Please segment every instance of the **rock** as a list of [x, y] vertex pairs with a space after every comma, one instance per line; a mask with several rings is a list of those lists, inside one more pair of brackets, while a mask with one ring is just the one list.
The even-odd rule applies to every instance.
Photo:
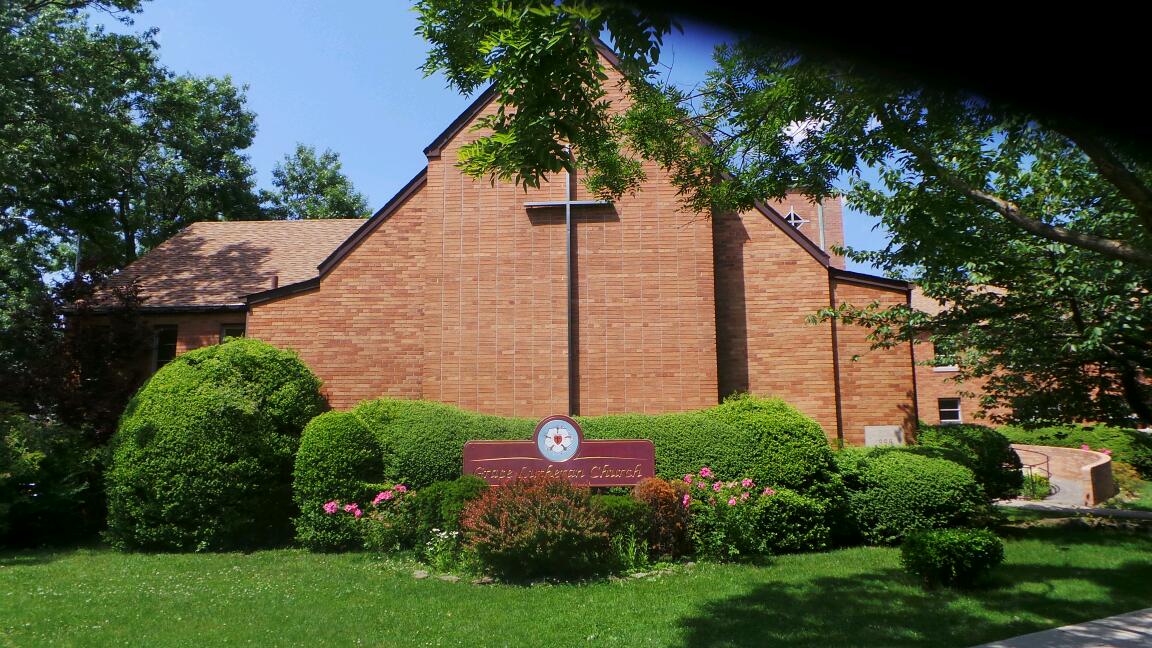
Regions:
[[629, 574], [631, 578], [638, 579], [647, 577], [650, 574], [643, 572], [636, 572], [636, 573]]
[[491, 577], [486, 576], [477, 578], [470, 582], [474, 585], [487, 585], [492, 584], [496, 581]]
[[429, 577], [429, 573], [424, 570], [417, 570], [412, 573], [413, 578], [418, 579], [425, 579]]
[[452, 574], [438, 575], [438, 579], [442, 581], [454, 583], [461, 581], [460, 577]]

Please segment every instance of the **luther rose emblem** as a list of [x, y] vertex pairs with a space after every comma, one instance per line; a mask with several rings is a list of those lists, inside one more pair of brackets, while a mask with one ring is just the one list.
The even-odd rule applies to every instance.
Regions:
[[544, 459], [555, 462], [564, 462], [575, 456], [580, 444], [580, 434], [575, 422], [567, 417], [555, 416], [544, 420], [537, 428], [536, 439], [539, 452]]

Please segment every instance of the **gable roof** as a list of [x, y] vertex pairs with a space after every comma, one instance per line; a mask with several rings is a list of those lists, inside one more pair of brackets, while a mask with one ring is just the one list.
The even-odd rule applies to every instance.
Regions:
[[243, 308], [248, 294], [274, 287], [273, 283], [290, 284], [316, 277], [318, 265], [334, 250], [365, 223], [365, 219], [315, 219], [317, 220], [198, 222], [190, 225], [125, 268], [109, 280], [110, 287], [125, 286], [135, 278], [142, 288], [143, 310], [203, 310]]

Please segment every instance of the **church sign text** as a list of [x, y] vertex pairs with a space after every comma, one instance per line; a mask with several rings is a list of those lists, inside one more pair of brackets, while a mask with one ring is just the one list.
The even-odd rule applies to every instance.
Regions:
[[557, 415], [545, 418], [538, 425], [531, 441], [468, 441], [464, 447], [463, 473], [479, 476], [490, 484], [497, 485], [524, 478], [548, 476], [566, 479], [576, 485], [591, 486], [632, 486], [645, 478], [654, 476], [654, 447], [650, 440], [584, 440], [580, 425], [568, 416]]

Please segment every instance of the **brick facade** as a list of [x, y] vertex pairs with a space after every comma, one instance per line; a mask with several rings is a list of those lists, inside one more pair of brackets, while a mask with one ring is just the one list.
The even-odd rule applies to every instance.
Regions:
[[[843, 260], [824, 251], [843, 242], [843, 215], [839, 199], [818, 205], [797, 194], [742, 214], [703, 215], [683, 211], [668, 173], [647, 163], [643, 189], [606, 206], [574, 208], [576, 393], [569, 394], [569, 308], [563, 208], [525, 206], [564, 199], [569, 186], [561, 175], [537, 190], [464, 176], [455, 165], [460, 147], [477, 137], [469, 126], [494, 108], [482, 100], [428, 149], [428, 168], [319, 265], [318, 276], [248, 296], [247, 334], [296, 351], [323, 381], [330, 403], [340, 410], [379, 396], [431, 399], [486, 413], [532, 417], [556, 413], [596, 414], [683, 411], [711, 406], [730, 393], [745, 392], [783, 398], [820, 422], [831, 440], [863, 444], [865, 425], [899, 425], [909, 433], [915, 420], [915, 392], [910, 348], [870, 351], [862, 330], [806, 321], [815, 311], [844, 301], [893, 303], [908, 299], [906, 284], [843, 272]], [[790, 210], [808, 221], [798, 232], [781, 218]], [[616, 89], [610, 97], [618, 106], [628, 100]], [[589, 199], [577, 181], [573, 198]], [[190, 344], [198, 333], [189, 325]]]

